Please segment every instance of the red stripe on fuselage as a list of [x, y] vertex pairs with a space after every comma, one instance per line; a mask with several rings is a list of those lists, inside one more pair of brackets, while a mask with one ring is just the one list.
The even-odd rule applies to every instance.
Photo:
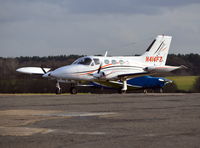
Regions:
[[[88, 72], [82, 73], [80, 73], [80, 75], [84, 75], [91, 74], [98, 70], [97, 68], [97, 70], [93, 70]], [[100, 67], [103, 68], [108, 67], [114, 65], [112, 64], [108, 64]]]

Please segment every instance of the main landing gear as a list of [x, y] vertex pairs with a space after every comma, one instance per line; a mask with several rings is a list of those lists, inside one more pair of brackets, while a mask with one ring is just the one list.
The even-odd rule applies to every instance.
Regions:
[[127, 89], [127, 80], [123, 80], [123, 86], [121, 90], [119, 90], [119, 93], [123, 94], [126, 93]]
[[145, 94], [150, 93], [163, 93], [163, 91], [164, 93], [163, 88], [157, 88], [155, 89], [144, 89], [144, 92]]

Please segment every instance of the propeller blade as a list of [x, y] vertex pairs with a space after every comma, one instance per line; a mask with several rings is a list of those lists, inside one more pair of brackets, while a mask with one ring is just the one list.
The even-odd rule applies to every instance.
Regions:
[[47, 73], [43, 67], [43, 65], [41, 65], [41, 68], [45, 75]]
[[102, 65], [101, 63], [97, 73], [99, 74], [101, 70]]

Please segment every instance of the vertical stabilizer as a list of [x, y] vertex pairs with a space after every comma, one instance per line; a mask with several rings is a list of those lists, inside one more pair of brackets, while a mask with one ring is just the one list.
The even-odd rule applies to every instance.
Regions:
[[168, 53], [169, 51], [171, 41], [172, 37], [170, 36], [158, 35], [156, 39], [152, 42], [146, 51], [141, 57], [142, 58], [141, 61], [150, 66], [164, 66], [166, 62]]

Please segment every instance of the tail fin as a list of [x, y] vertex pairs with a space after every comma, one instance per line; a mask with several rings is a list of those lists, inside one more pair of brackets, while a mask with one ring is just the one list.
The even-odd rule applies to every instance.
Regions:
[[172, 37], [170, 36], [158, 35], [156, 39], [152, 42], [146, 51], [141, 57], [141, 59], [144, 63], [149, 65], [150, 66], [164, 66], [166, 62], [169, 49]]

